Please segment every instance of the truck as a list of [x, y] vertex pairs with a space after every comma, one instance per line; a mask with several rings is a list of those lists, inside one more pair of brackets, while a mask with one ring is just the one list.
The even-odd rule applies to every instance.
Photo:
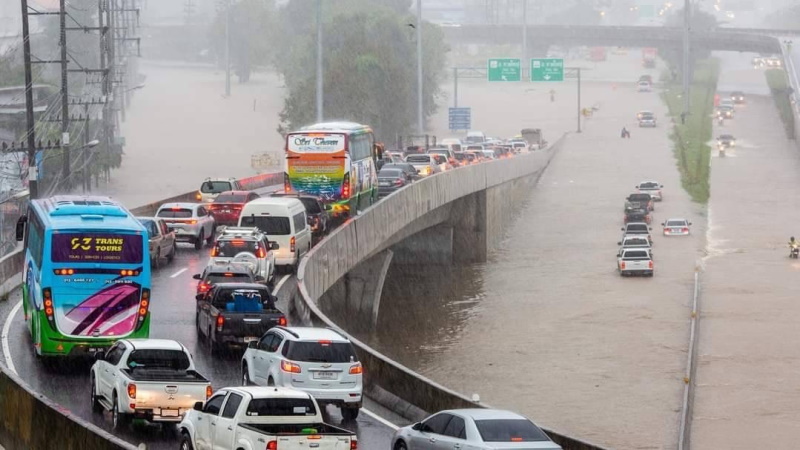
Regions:
[[331, 450], [357, 450], [357, 438], [355, 432], [324, 423], [319, 406], [310, 394], [290, 388], [245, 386], [224, 388], [217, 391], [206, 403], [196, 402], [193, 409], [188, 412], [179, 426], [181, 438], [180, 449], [251, 450], [304, 450], [308, 449]]
[[156, 217], [137, 217], [137, 220], [144, 225], [148, 232], [149, 248], [151, 263], [158, 267], [163, 257], [169, 262], [173, 260], [177, 251], [177, 245], [175, 232], [169, 228], [164, 220]]
[[621, 276], [641, 275], [653, 277], [654, 272], [654, 265], [651, 252], [646, 249], [636, 249], [631, 248], [623, 249], [619, 254], [617, 264], [617, 268]]
[[657, 48], [643, 48], [642, 51], [642, 61], [643, 67], [648, 68], [655, 68], [656, 59], [657, 55]]
[[520, 134], [521, 134], [523, 138], [528, 144], [531, 151], [537, 150], [541, 150], [547, 146], [547, 141], [543, 137], [541, 129], [535, 128], [529, 128], [525, 129], [522, 129]]
[[287, 325], [286, 317], [275, 305], [275, 300], [266, 286], [256, 283], [217, 283], [207, 291], [196, 295], [196, 326], [199, 337], [205, 339], [215, 353], [230, 345], [247, 346], [249, 342], [257, 340], [272, 327]]
[[97, 352], [90, 373], [92, 410], [98, 413], [104, 410], [111, 410], [114, 429], [121, 428], [134, 417], [152, 422], [180, 422], [183, 416], [198, 402], [203, 402], [211, 396], [212, 392], [210, 381], [196, 371], [190, 352], [178, 341], [159, 339], [121, 339], [105, 352]]

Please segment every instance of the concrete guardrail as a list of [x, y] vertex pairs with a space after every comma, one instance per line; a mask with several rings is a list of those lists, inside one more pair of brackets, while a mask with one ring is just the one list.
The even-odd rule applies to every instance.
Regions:
[[[383, 246], [405, 227], [426, 214], [448, 203], [470, 194], [502, 185], [520, 178], [539, 175], [563, 142], [563, 138], [545, 150], [505, 160], [465, 167], [422, 180], [391, 195], [340, 227], [322, 241], [302, 260], [298, 272], [298, 297], [294, 303], [296, 311], [306, 324], [331, 327], [347, 335], [356, 348], [365, 369], [365, 388], [366, 392], [388, 392], [409, 403], [406, 418], [417, 421], [422, 415], [445, 409], [487, 407], [412, 371], [349, 334], [324, 314], [316, 303], [333, 284], [362, 261], [383, 250]], [[573, 438], [552, 430], [544, 430], [566, 450], [603, 450], [599, 446]], [[403, 413], [395, 407], [395, 412]]]

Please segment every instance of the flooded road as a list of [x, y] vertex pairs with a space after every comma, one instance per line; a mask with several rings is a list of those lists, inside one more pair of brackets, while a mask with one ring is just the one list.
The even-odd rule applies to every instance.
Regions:
[[[486, 263], [460, 268], [425, 267], [401, 275], [395, 266], [386, 280], [377, 333], [360, 335], [376, 344], [377, 349], [440, 383], [467, 395], [477, 393], [486, 404], [520, 411], [546, 427], [613, 448], [675, 448], [688, 340], [689, 316], [694, 270], [705, 243], [705, 223], [701, 208], [692, 203], [681, 188], [667, 133], [666, 113], [657, 93], [637, 93], [632, 82], [613, 87], [611, 83], [585, 83], [586, 96], [603, 105], [580, 134], [571, 134], [507, 230], [504, 241]], [[617, 242], [621, 237], [624, 198], [634, 191], [634, 185], [651, 178], [664, 184], [664, 201], [657, 204], [653, 226], [656, 272], [653, 278], [621, 278], [616, 271]], [[694, 223], [691, 236], [664, 238], [657, 224], [671, 217], [685, 217]], [[654, 130], [633, 127], [637, 110], [653, 110], [661, 123]], [[628, 126], [632, 139], [620, 140], [619, 129]]]

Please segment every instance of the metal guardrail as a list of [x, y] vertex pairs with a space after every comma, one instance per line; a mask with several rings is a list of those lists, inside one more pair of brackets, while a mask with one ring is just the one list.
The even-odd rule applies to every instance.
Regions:
[[679, 433], [678, 450], [690, 450], [691, 438], [691, 423], [693, 415], [694, 392], [696, 368], [697, 350], [697, 330], [699, 315], [698, 303], [699, 297], [699, 266], [694, 273], [694, 285], [690, 327], [690, 335], [687, 356], [687, 363], [684, 380], [684, 388]]

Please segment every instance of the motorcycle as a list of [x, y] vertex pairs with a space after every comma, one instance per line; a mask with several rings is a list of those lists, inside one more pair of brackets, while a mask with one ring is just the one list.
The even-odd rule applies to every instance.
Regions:
[[790, 258], [798, 259], [800, 255], [800, 245], [796, 244], [792, 245], [790, 245]]
[[721, 144], [717, 146], [719, 147], [718, 148], [719, 156], [721, 157], [725, 157], [726, 155], [726, 146]]
[[724, 126], [724, 117], [720, 115], [719, 117], [718, 115], [718, 125], [720, 126]]

